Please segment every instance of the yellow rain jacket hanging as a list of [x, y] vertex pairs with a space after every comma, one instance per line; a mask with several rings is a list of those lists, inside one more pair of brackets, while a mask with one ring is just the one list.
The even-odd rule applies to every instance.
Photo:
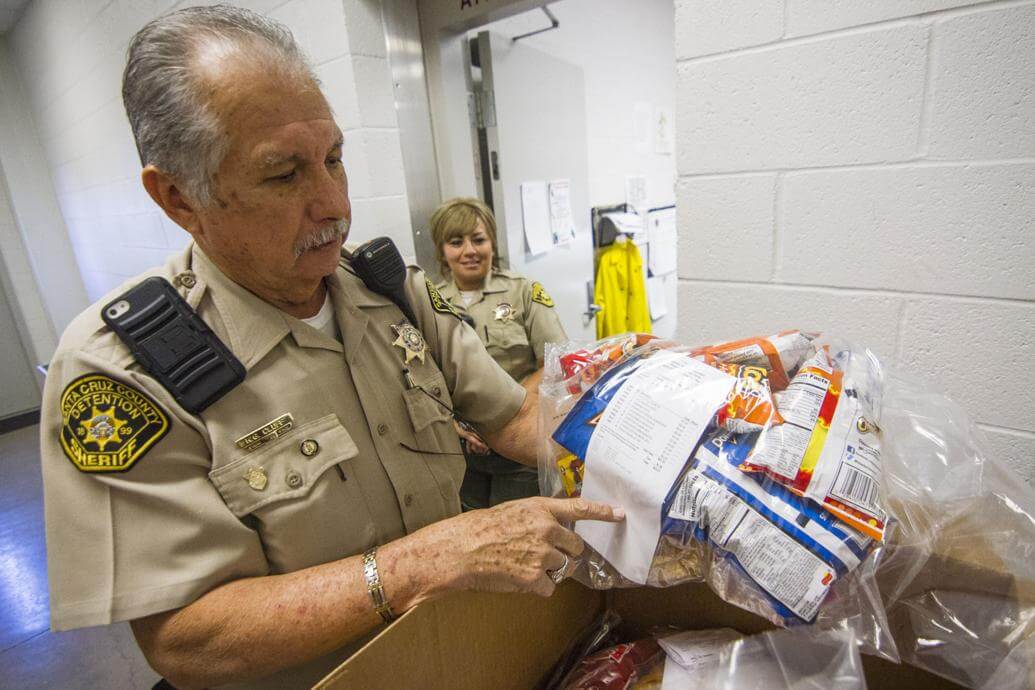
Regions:
[[651, 333], [651, 325], [642, 260], [638, 247], [631, 241], [619, 239], [600, 255], [595, 284], [595, 303], [603, 309], [596, 315], [598, 339], [626, 332]]

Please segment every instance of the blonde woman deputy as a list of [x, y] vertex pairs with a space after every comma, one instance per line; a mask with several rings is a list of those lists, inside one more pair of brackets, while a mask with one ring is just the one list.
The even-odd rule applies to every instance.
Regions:
[[[491, 356], [514, 380], [527, 386], [535, 386], [543, 363], [545, 343], [566, 341], [567, 337], [548, 294], [541, 284], [499, 268], [496, 223], [492, 212], [481, 200], [474, 198], [457, 198], [445, 202], [433, 214], [430, 223], [436, 254], [445, 280], [439, 286], [439, 291], [472, 325]], [[503, 457], [488, 448], [480, 438], [461, 424], [460, 432], [467, 446], [467, 469], [461, 490], [461, 501], [465, 509], [485, 508], [505, 501], [539, 494], [536, 470]]]

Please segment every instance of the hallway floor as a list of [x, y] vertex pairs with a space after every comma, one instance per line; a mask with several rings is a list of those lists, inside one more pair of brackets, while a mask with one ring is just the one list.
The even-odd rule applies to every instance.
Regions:
[[58, 633], [49, 631], [49, 600], [47, 582], [43, 503], [37, 425], [0, 435], [0, 688], [150, 688], [159, 678], [149, 667], [137, 647], [127, 623]]

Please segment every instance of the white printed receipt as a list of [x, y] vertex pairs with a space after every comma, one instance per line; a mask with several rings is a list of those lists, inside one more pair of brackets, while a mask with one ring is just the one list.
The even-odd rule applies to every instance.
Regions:
[[602, 415], [588, 445], [582, 492], [584, 498], [625, 507], [626, 519], [620, 523], [586, 521], [577, 523], [576, 532], [628, 579], [641, 584], [645, 584], [661, 531], [661, 506], [716, 411], [725, 403], [736, 378], [682, 354], [660, 351], [647, 358], [616, 393]]

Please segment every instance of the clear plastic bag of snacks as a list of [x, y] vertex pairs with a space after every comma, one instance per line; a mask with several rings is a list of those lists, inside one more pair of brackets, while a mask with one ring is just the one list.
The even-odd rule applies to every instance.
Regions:
[[[976, 429], [950, 400], [895, 372], [889, 372], [871, 351], [836, 338], [796, 330], [769, 336], [693, 347], [637, 335], [550, 347], [540, 397], [541, 420], [546, 432], [540, 451], [540, 484], [544, 495], [584, 496], [623, 505], [629, 517], [619, 525], [581, 523], [576, 528], [588, 544], [572, 576], [594, 588], [706, 581], [723, 599], [782, 625], [850, 626], [863, 651], [897, 661], [901, 658], [974, 688], [1026, 659], [1023, 643], [1035, 627], [1035, 608], [1025, 601], [1035, 568], [1035, 523], [1031, 488], [987, 457]], [[990, 584], [974, 575], [958, 580], [968, 567], [982, 572]], [[962, 581], [978, 592], [960, 592]]]
[[863, 690], [867, 687], [857, 644], [851, 629], [844, 627], [823, 630], [812, 627], [801, 627], [791, 630], [777, 630], [746, 637], [737, 635], [734, 639], [722, 635], [728, 630], [688, 632], [660, 639], [659, 643], [667, 654], [660, 690], [673, 690], [698, 687], [713, 690]]

